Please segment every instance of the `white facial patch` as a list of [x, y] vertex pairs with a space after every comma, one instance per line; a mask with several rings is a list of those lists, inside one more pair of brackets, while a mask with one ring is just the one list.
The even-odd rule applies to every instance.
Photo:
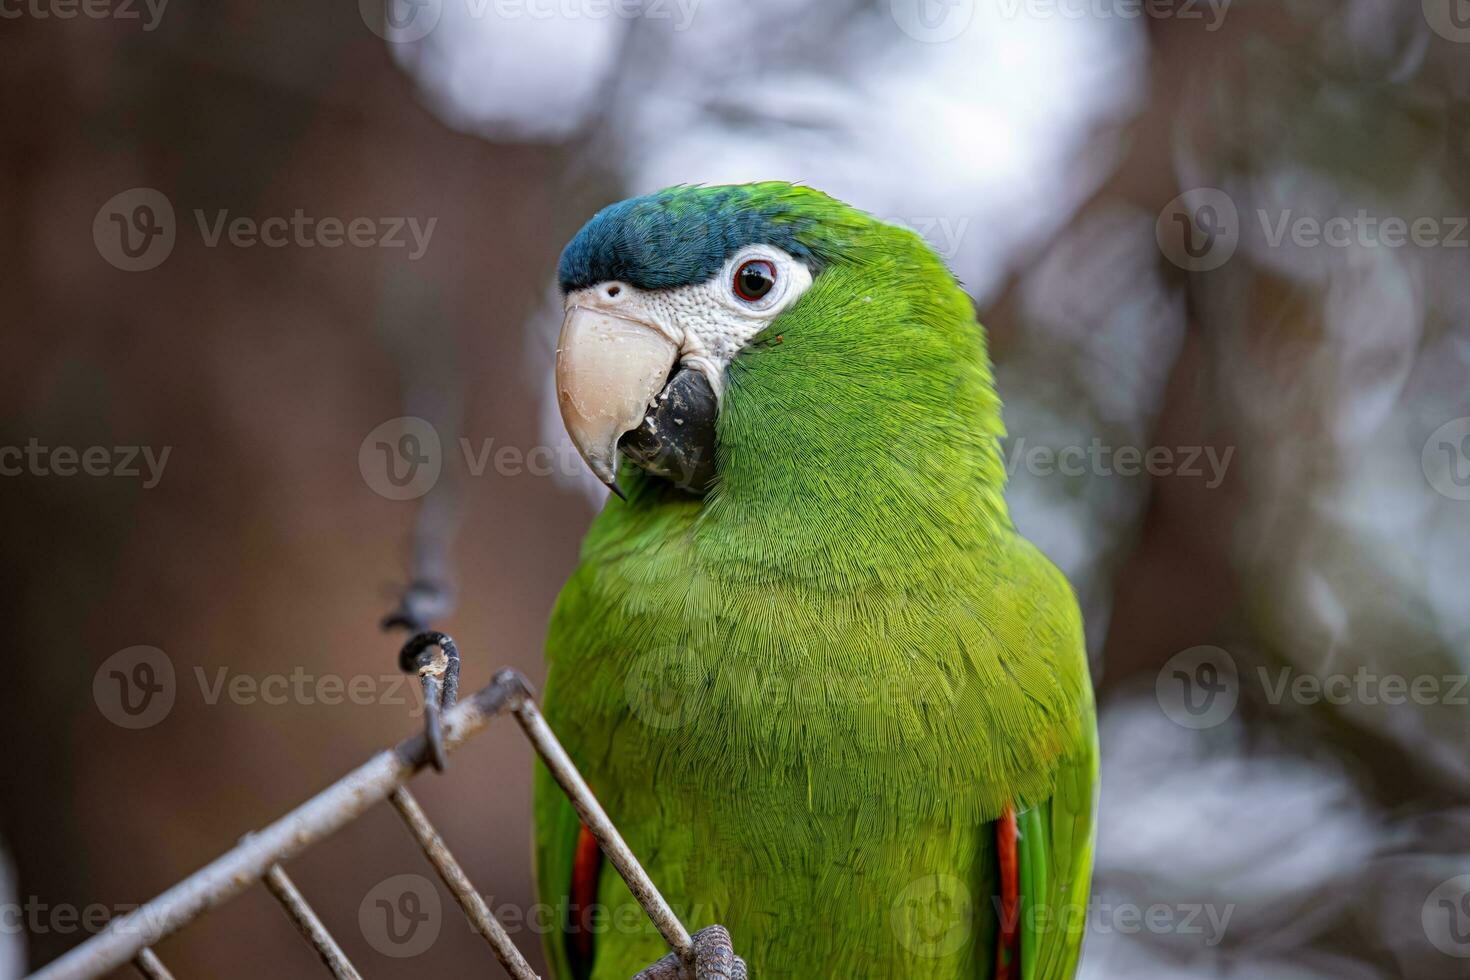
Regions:
[[[724, 370], [733, 358], [754, 337], [796, 301], [811, 286], [812, 275], [805, 265], [784, 251], [771, 245], [747, 245], [729, 258], [712, 278], [700, 284], [648, 291], [620, 282], [606, 282], [567, 294], [566, 306], [590, 307], [648, 324], [677, 346], [681, 363], [704, 372], [718, 398], [722, 398]], [[774, 271], [774, 285], [756, 301], [742, 298], [736, 287], [736, 276], [744, 265], [751, 262], [768, 262]]]

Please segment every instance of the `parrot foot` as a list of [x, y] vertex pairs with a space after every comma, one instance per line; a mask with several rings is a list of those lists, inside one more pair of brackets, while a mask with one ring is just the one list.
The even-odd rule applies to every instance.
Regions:
[[715, 925], [701, 930], [693, 935], [694, 962], [691, 969], [681, 962], [676, 954], [671, 953], [635, 976], [632, 980], [748, 980], [747, 966], [742, 959], [735, 955], [730, 935], [723, 926]]

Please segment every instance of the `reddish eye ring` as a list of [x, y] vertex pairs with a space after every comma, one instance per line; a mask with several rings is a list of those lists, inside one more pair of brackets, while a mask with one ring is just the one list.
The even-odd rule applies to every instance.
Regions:
[[763, 259], [751, 259], [741, 264], [736, 270], [733, 281], [733, 290], [739, 298], [748, 302], [757, 302], [769, 294], [776, 284], [776, 267], [771, 261]]

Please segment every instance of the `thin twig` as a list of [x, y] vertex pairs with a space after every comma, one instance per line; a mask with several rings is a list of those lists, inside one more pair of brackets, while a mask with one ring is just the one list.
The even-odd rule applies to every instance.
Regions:
[[324, 964], [338, 980], [362, 980], [361, 975], [350, 962], [344, 952], [282, 868], [277, 864], [271, 866], [264, 879], [267, 887], [278, 900], [300, 933], [314, 947]]
[[390, 800], [474, 927], [488, 942], [502, 966], [514, 980], [540, 980], [511, 940], [416, 801], [406, 787], [400, 787], [391, 795]]
[[174, 980], [173, 976], [150, 947], [146, 947], [139, 951], [133, 962], [135, 967], [149, 980]]
[[693, 948], [690, 935], [640, 864], [566, 753], [532, 699], [522, 697], [512, 708], [515, 717], [565, 794], [569, 797], [581, 819], [671, 948], [686, 963], [692, 962]]

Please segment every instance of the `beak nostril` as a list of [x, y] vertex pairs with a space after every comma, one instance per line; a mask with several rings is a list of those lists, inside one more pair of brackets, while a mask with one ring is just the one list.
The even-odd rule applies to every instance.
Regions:
[[621, 292], [621, 287], [617, 285], [611, 285], [606, 288], [605, 293], [608, 298], [616, 298]]

